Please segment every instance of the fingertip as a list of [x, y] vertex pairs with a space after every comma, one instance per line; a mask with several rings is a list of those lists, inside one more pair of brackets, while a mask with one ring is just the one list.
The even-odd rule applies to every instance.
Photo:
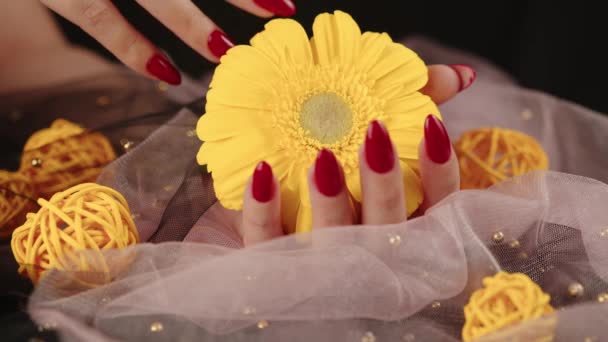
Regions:
[[429, 75], [427, 83], [421, 92], [431, 97], [434, 102], [438, 104], [444, 103], [472, 85], [476, 77], [476, 72], [472, 67], [461, 64], [455, 64], [451, 65], [432, 65], [428, 67], [428, 73]]

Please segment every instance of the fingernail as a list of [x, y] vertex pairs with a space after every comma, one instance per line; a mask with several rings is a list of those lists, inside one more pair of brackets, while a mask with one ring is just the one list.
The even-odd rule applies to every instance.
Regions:
[[475, 70], [470, 66], [462, 64], [453, 64], [449, 66], [459, 75], [460, 84], [459, 91], [466, 89], [472, 85], [475, 80], [477, 75]]
[[268, 163], [261, 161], [256, 167], [253, 174], [252, 187], [252, 194], [255, 200], [264, 203], [269, 201], [273, 198], [274, 192], [274, 185], [272, 169]]
[[338, 163], [333, 153], [327, 149], [322, 149], [318, 155], [315, 163], [314, 172], [314, 177], [317, 188], [322, 194], [329, 197], [333, 197], [337, 195], [342, 191], [344, 180]]
[[442, 122], [435, 116], [433, 114], [429, 114], [425, 120], [424, 129], [424, 137], [426, 150], [427, 154], [432, 161], [439, 164], [443, 164], [450, 158], [451, 152], [451, 143], [447, 132]]
[[174, 85], [179, 85], [181, 82], [181, 76], [179, 72], [173, 64], [164, 56], [159, 53], [156, 53], [150, 58], [146, 64], [146, 69], [150, 74], [163, 81], [169, 84]]
[[231, 39], [224, 33], [218, 30], [214, 30], [208, 37], [208, 47], [212, 54], [218, 58], [222, 57], [229, 49], [235, 45]]
[[393, 169], [395, 162], [393, 146], [388, 133], [384, 126], [378, 121], [374, 120], [370, 124], [367, 131], [364, 150], [366, 159], [369, 166], [372, 170], [378, 173], [386, 173]]
[[276, 15], [288, 17], [292, 16], [296, 13], [296, 9], [295, 5], [292, 1], [288, 0], [254, 0], [254, 2], [260, 7]]

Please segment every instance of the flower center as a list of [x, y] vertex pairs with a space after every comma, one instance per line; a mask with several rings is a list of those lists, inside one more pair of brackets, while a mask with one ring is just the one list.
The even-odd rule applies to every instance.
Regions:
[[324, 144], [336, 142], [346, 135], [351, 129], [353, 122], [353, 114], [347, 103], [339, 96], [333, 93], [322, 93], [311, 96], [302, 105], [300, 113], [300, 125], [305, 130], [314, 138]]

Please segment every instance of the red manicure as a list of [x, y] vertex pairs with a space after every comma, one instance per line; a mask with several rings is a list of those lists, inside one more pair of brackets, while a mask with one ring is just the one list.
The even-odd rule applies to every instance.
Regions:
[[171, 63], [166, 57], [158, 53], [156, 53], [149, 59], [146, 65], [146, 69], [150, 74], [167, 83], [173, 85], [179, 85], [181, 82], [181, 76], [177, 69]]
[[466, 89], [472, 85], [476, 78], [476, 71], [470, 66], [462, 64], [454, 64], [449, 66], [459, 75], [460, 84], [459, 91]]
[[451, 152], [451, 143], [447, 132], [442, 122], [438, 118], [431, 114], [429, 114], [425, 120], [424, 129], [424, 136], [426, 151], [429, 158], [434, 162], [439, 164], [443, 164], [450, 158]]
[[277, 15], [286, 17], [293, 16], [296, 12], [296, 8], [294, 3], [290, 0], [254, 0], [254, 2], [260, 7], [267, 10], [272, 13]]
[[386, 173], [393, 169], [395, 162], [393, 145], [392, 144], [388, 133], [384, 126], [378, 121], [374, 120], [370, 124], [367, 131], [364, 150], [366, 159], [369, 166], [372, 170], [378, 173]]
[[222, 57], [229, 49], [235, 45], [231, 39], [224, 33], [218, 30], [214, 30], [208, 37], [208, 47], [212, 54], [218, 58]]
[[251, 188], [253, 197], [259, 202], [265, 203], [269, 201], [273, 198], [274, 192], [274, 185], [272, 169], [268, 163], [262, 161], [257, 165], [253, 174], [252, 186]]
[[318, 190], [324, 195], [329, 197], [333, 197], [339, 194], [342, 190], [344, 181], [340, 166], [337, 161], [333, 153], [329, 149], [324, 149], [319, 152], [314, 167], [314, 179]]

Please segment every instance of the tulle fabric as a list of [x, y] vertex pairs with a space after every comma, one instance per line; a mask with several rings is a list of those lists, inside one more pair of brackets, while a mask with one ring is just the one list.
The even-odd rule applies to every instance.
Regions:
[[[125, 340], [178, 341], [210, 340], [233, 341], [387, 341], [459, 341], [464, 318], [462, 309], [472, 292], [481, 286], [481, 279], [500, 270], [526, 273], [552, 296], [552, 304], [561, 310], [537, 321], [523, 323], [485, 338], [480, 341], [529, 340], [550, 336], [559, 341], [608, 339], [608, 301], [597, 300], [608, 290], [608, 185], [608, 144], [608, 119], [579, 106], [516, 86], [509, 78], [485, 62], [421, 39], [414, 39], [407, 44], [429, 62], [469, 62], [481, 75], [472, 88], [441, 108], [453, 140], [467, 129], [493, 125], [520, 130], [537, 138], [548, 152], [552, 170], [562, 172], [537, 172], [508, 180], [487, 190], [462, 191], [452, 195], [416, 219], [398, 225], [338, 227], [280, 238], [251, 248], [242, 249], [242, 241], [229, 220], [239, 219], [237, 214], [218, 217], [211, 179], [194, 161], [199, 144], [193, 130], [199, 114], [184, 109], [104, 170], [98, 181], [119, 190], [127, 199], [144, 243], [122, 251], [107, 251], [105, 257], [112, 270], [113, 282], [91, 288], [86, 280], [103, 278], [94, 272], [82, 273], [71, 269], [50, 272], [34, 291], [27, 310], [40, 325], [56, 327], [66, 341], [102, 341]], [[568, 286], [575, 282], [582, 284], [585, 292], [576, 298], [568, 295]], [[505, 236], [500, 244], [492, 238], [498, 230]], [[83, 253], [83, 257], [98, 258], [98, 254]]]

